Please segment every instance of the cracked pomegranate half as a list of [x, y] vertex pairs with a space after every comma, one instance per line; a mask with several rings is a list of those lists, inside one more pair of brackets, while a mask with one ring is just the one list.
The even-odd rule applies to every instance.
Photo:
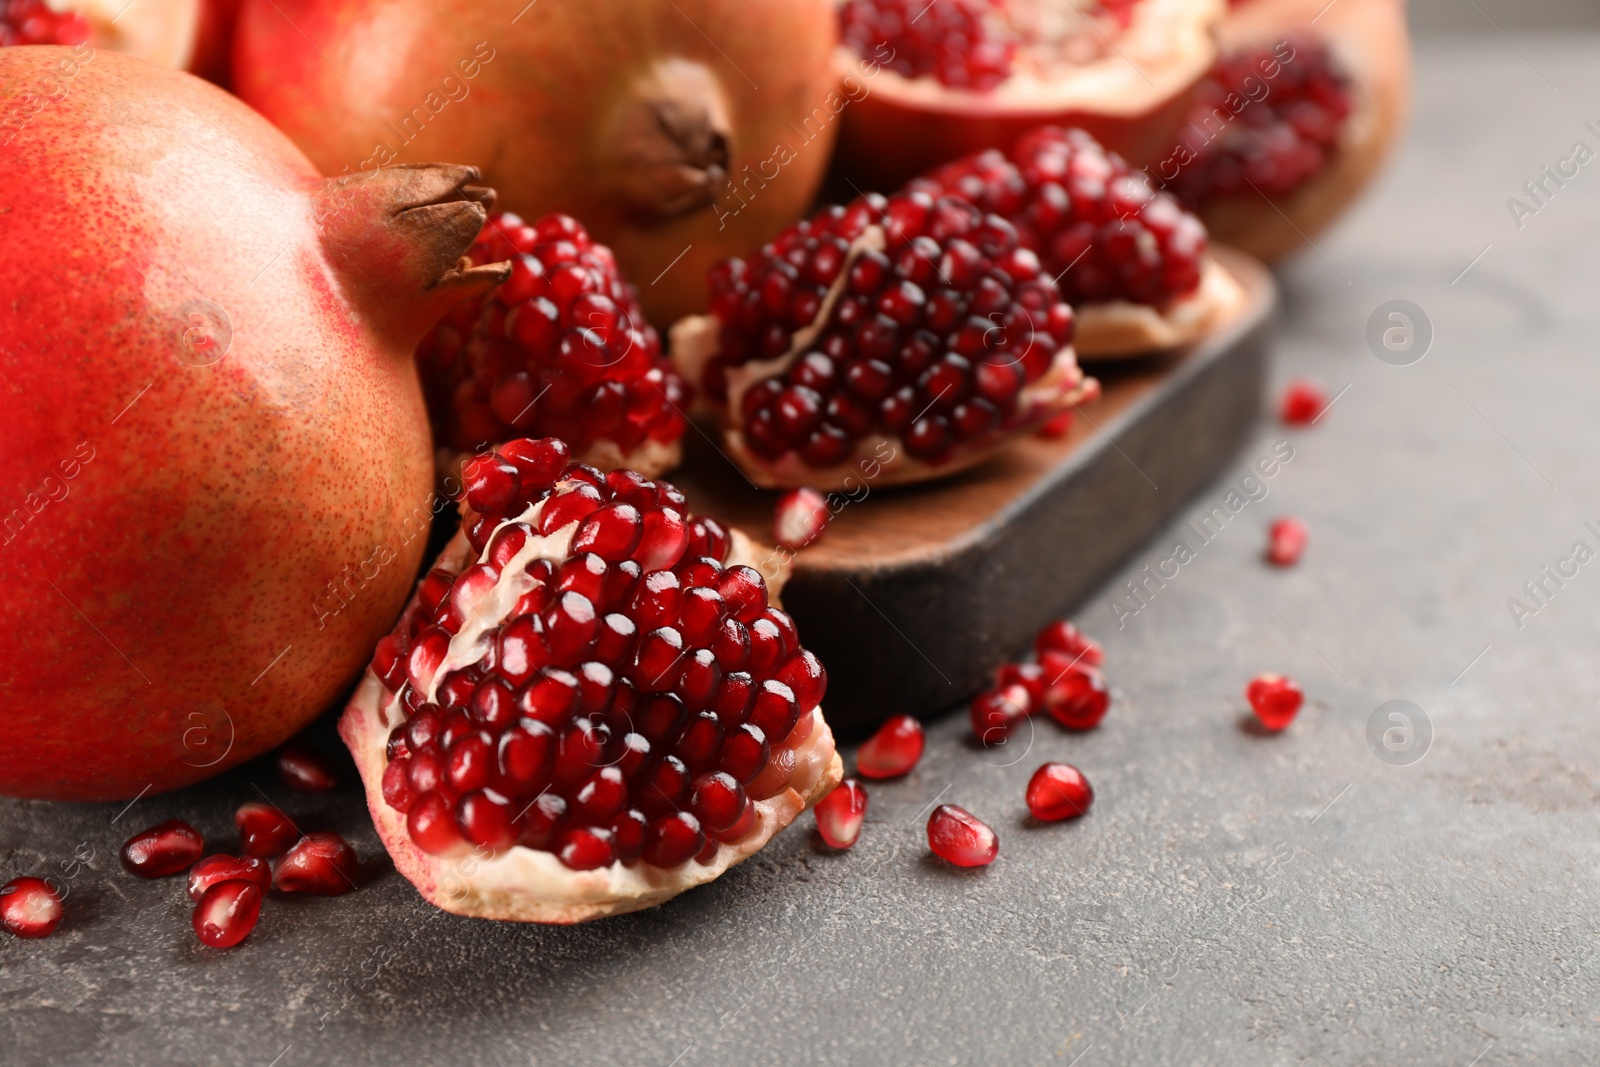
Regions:
[[1204, 217], [1213, 237], [1270, 262], [1303, 248], [1330, 224], [1371, 181], [1401, 131], [1409, 105], [1410, 59], [1403, 0], [1346, 0], [1330, 5], [1323, 0], [1236, 0], [1220, 32], [1223, 55], [1201, 89], [1175, 146], [1146, 170]]
[[913, 190], [888, 198], [869, 193], [845, 207], [830, 207], [791, 228], [747, 260], [734, 257], [710, 273], [712, 313], [680, 321], [671, 332], [674, 365], [700, 390], [724, 427], [724, 449], [758, 486], [835, 489], [861, 478], [883, 485], [938, 478], [981, 462], [1018, 436], [1031, 432], [1097, 389], [1076, 364], [1072, 346], [1074, 314], [1036, 254], [1020, 245], [1013, 225], [960, 197]]
[[1225, 269], [1208, 255], [1205, 225], [1167, 193], [1153, 190], [1147, 177], [1101, 146], [1085, 130], [1044, 127], [1022, 136], [1009, 157], [995, 148], [942, 167], [907, 188], [960, 195], [1015, 225], [1020, 243], [1039, 255], [1044, 272], [1057, 280], [1063, 297], [1076, 311], [1075, 351], [1084, 360], [1170, 349], [1198, 338], [1243, 304], [1243, 290]]
[[820, 708], [827, 677], [775, 600], [782, 574], [769, 583], [749, 563], [764, 556], [741, 532], [689, 515], [678, 489], [624, 469], [607, 474], [568, 460], [562, 441], [521, 439], [465, 465], [464, 526], [424, 578], [393, 633], [383, 640], [339, 727], [363, 777], [371, 813], [396, 866], [432, 903], [455, 914], [566, 924], [651, 906], [717, 876], [755, 851], [838, 784], [843, 768]]
[[452, 466], [456, 456], [527, 435], [559, 437], [570, 445], [578, 459], [607, 470], [624, 466], [654, 476], [678, 464], [689, 392], [662, 354], [658, 334], [643, 316], [636, 289], [620, 276], [611, 249], [592, 240], [584, 228], [568, 215], [549, 215], [529, 225], [512, 213], [493, 215], [468, 254], [475, 264], [511, 261], [511, 276], [483, 299], [461, 302], [418, 348], [418, 359], [437, 439], [446, 446], [443, 466]]
[[1223, 0], [940, 0], [845, 0], [840, 9], [842, 43], [837, 64], [847, 87], [858, 84], [862, 90], [845, 111], [837, 173], [867, 187], [894, 188], [931, 167], [987, 148], [1004, 148], [1041, 123], [1081, 127], [1127, 158], [1141, 160], [1168, 147], [1187, 113], [1191, 94], [1216, 58], [1212, 32], [1224, 12]]

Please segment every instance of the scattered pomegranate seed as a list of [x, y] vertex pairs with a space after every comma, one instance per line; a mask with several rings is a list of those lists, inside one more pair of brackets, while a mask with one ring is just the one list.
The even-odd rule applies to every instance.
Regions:
[[187, 890], [189, 898], [198, 903], [207, 891], [215, 885], [226, 881], [243, 881], [257, 884], [264, 892], [271, 887], [272, 875], [270, 867], [263, 859], [252, 857], [237, 857], [221, 854], [217, 854], [203, 858], [190, 869]]
[[1030, 779], [1026, 791], [1026, 799], [1030, 812], [1035, 818], [1046, 821], [1057, 821], [1077, 818], [1087, 813], [1095, 797], [1089, 782], [1077, 768], [1067, 764], [1051, 762], [1041, 765]]
[[259, 918], [264, 892], [260, 885], [249, 881], [232, 880], [216, 883], [206, 890], [193, 912], [192, 923], [196, 935], [202, 943], [215, 948], [232, 948], [246, 938], [255, 927]]
[[974, 736], [985, 745], [1001, 744], [1012, 728], [1030, 715], [1032, 703], [1027, 689], [1020, 684], [985, 690], [974, 699], [970, 708], [970, 720]]
[[1319, 383], [1304, 379], [1291, 382], [1284, 392], [1281, 407], [1281, 420], [1289, 425], [1308, 425], [1317, 419], [1329, 402], [1325, 391]]
[[1110, 696], [1104, 676], [1098, 669], [1081, 663], [1052, 672], [1053, 668], [1064, 662], [1054, 654], [1047, 654], [1045, 661], [1046, 672], [1052, 679], [1045, 696], [1045, 709], [1055, 721], [1068, 730], [1085, 731], [1097, 726], [1109, 710]]
[[927, 826], [929, 845], [934, 853], [952, 864], [962, 867], [986, 866], [994, 861], [998, 854], [998, 838], [989, 826], [962, 808], [954, 805], [944, 804], [937, 807], [930, 815]]
[[775, 537], [779, 544], [793, 551], [797, 551], [813, 543], [821, 537], [831, 519], [831, 512], [825, 497], [813, 489], [801, 488], [788, 491], [781, 496], [776, 505], [774, 523]]
[[236, 811], [234, 820], [240, 835], [242, 853], [250, 857], [271, 858], [283, 854], [300, 838], [299, 831], [287, 815], [271, 804], [260, 802], [247, 802]]
[[1265, 729], [1274, 732], [1282, 731], [1291, 723], [1302, 705], [1304, 696], [1299, 684], [1285, 676], [1264, 673], [1252, 680], [1246, 690], [1246, 696], [1255, 714]]
[[182, 872], [195, 863], [203, 854], [204, 844], [202, 837], [195, 829], [180, 820], [173, 819], [159, 824], [132, 836], [125, 843], [121, 852], [121, 864], [128, 873], [147, 879], [161, 878]]
[[1269, 544], [1266, 557], [1272, 564], [1282, 567], [1291, 566], [1298, 561], [1306, 545], [1308, 537], [1308, 528], [1302, 521], [1293, 517], [1284, 517], [1275, 521], [1269, 529]]
[[1102, 647], [1094, 640], [1082, 634], [1074, 624], [1065, 620], [1058, 620], [1045, 625], [1037, 634], [1035, 640], [1035, 652], [1042, 659], [1049, 651], [1061, 654], [1076, 662], [1098, 667], [1103, 664], [1104, 655]]
[[846, 778], [831, 792], [818, 803], [814, 810], [818, 832], [826, 844], [835, 849], [851, 848], [859, 839], [868, 803], [868, 795], [863, 785], [854, 778]]
[[1072, 408], [1062, 412], [1043, 425], [1037, 432], [1040, 437], [1051, 440], [1063, 438], [1069, 433], [1075, 421], [1076, 412]]
[[881, 728], [859, 748], [856, 759], [858, 774], [869, 779], [883, 779], [903, 776], [913, 769], [924, 751], [925, 735], [921, 722], [908, 715], [898, 715], [885, 722]]
[[47, 937], [59, 926], [63, 913], [62, 901], [58, 892], [45, 880], [34, 877], [18, 877], [0, 887], [0, 924], [15, 936], [32, 939]]
[[331, 791], [337, 784], [336, 776], [330, 763], [318, 752], [303, 741], [295, 738], [279, 749], [276, 762], [280, 778], [287, 787], [300, 792], [318, 793]]
[[284, 892], [299, 892], [325, 896], [341, 895], [353, 889], [358, 871], [356, 855], [350, 845], [338, 834], [329, 832], [314, 832], [303, 837], [275, 866], [273, 882], [275, 888]]

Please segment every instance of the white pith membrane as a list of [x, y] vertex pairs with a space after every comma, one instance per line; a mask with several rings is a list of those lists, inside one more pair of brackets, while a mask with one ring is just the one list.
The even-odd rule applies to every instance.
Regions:
[[[572, 456], [573, 461], [587, 464], [605, 472], [622, 469], [631, 470], [653, 479], [677, 467], [682, 461], [681, 441], [663, 442], [648, 438], [632, 450], [624, 451], [615, 441], [598, 439], [585, 451]], [[435, 451], [435, 470], [437, 479], [443, 485], [452, 478], [459, 482], [462, 465], [474, 455], [444, 446]]]
[[192, 61], [197, 40], [202, 0], [140, 0], [136, 4], [125, 0], [47, 0], [47, 5], [59, 13], [76, 12], [87, 18], [93, 28], [91, 44], [141, 58], [161, 66], [176, 69], [187, 69]]
[[1086, 361], [1138, 356], [1173, 350], [1197, 340], [1230, 319], [1245, 303], [1245, 291], [1231, 273], [1209, 254], [1202, 260], [1200, 281], [1194, 290], [1160, 307], [1119, 300], [1098, 303], [1073, 305], [1078, 318], [1074, 342], [1078, 357]]
[[[641, 860], [580, 872], [567, 867], [552, 853], [516, 845], [496, 855], [468, 844], [456, 856], [435, 856], [419, 848], [410, 836], [406, 814], [393, 809], [382, 795], [382, 776], [387, 763], [387, 741], [393, 728], [406, 720], [402, 698], [388, 689], [369, 667], [340, 720], [339, 732], [355, 759], [372, 817], [396, 867], [430, 903], [455, 914], [493, 919], [568, 924], [653, 906], [716, 877], [765, 846], [774, 835], [833, 789], [843, 777], [843, 766], [820, 706], [814, 710], [811, 733], [795, 749], [794, 769], [787, 787], [771, 799], [754, 802], [755, 826], [745, 838], [720, 844], [708, 864], [693, 858], [674, 868], [658, 868]], [[428, 684], [427, 697], [433, 700], [440, 680], [452, 671], [475, 664], [489, 652], [486, 635], [506, 619], [519, 598], [535, 586], [526, 569], [537, 559], [566, 560], [578, 521], [546, 536], [533, 535], [473, 605]], [[432, 565], [453, 575], [487, 558], [495, 539], [490, 535], [483, 553], [475, 552], [465, 537], [465, 524]], [[740, 531], [732, 528], [726, 566], [752, 565], [770, 556]], [[496, 530], [520, 520], [537, 531], [545, 500], [496, 525]], [[768, 603], [775, 608], [787, 571], [781, 570], [768, 581]], [[403, 627], [420, 607], [415, 594], [400, 619]]]
[[[848, 488], [864, 479], [878, 485], [908, 484], [949, 476], [985, 461], [1015, 439], [1047, 423], [1062, 411], [1098, 394], [1098, 384], [1084, 377], [1071, 344], [1060, 347], [1045, 375], [1018, 391], [1015, 407], [1004, 425], [986, 434], [963, 440], [951, 460], [934, 466], [912, 457], [896, 440], [878, 432], [861, 437], [850, 456], [836, 466], [821, 469], [806, 464], [793, 450], [772, 461], [750, 451], [740, 429], [742, 396], [752, 385], [782, 375], [808, 351], [826, 327], [847, 284], [851, 268], [864, 251], [883, 251], [887, 244], [883, 227], [870, 224], [851, 245], [814, 321], [793, 333], [788, 350], [780, 356], [726, 367], [727, 403], [713, 411], [722, 423], [724, 448], [755, 485], [761, 488], [809, 487], [821, 491]], [[719, 351], [719, 321], [713, 314], [685, 318], [670, 328], [671, 358], [680, 376], [693, 383], [700, 383], [706, 364]]]
[[[1226, 0], [1143, 0], [1135, 6], [1129, 26], [1107, 39], [1103, 28], [1073, 0], [1004, 0], [1013, 27], [1021, 32], [1012, 74], [995, 88], [982, 91], [944, 86], [933, 74], [909, 79], [885, 68], [876, 73], [874, 88], [922, 110], [967, 110], [977, 101], [993, 112], [1053, 112], [1082, 108], [1104, 115], [1136, 115], [1183, 90], [1210, 69], [1216, 55], [1212, 32], [1226, 11]], [[839, 67], [847, 73], [858, 74], [864, 58], [842, 46]]]

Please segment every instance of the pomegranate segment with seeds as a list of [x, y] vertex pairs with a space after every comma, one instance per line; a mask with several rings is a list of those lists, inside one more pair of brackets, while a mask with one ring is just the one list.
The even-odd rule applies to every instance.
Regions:
[[868, 804], [868, 795], [863, 785], [853, 778], [846, 778], [831, 792], [817, 804], [814, 810], [818, 832], [827, 845], [835, 849], [851, 848], [859, 838]]
[[197, 830], [180, 820], [172, 819], [135, 834], [125, 842], [120, 855], [121, 864], [127, 872], [138, 877], [150, 879], [166, 877], [186, 870], [201, 858], [205, 844]]
[[203, 858], [190, 869], [187, 885], [187, 896], [197, 904], [209, 889], [222, 882], [243, 881], [258, 885], [264, 893], [272, 885], [272, 870], [264, 860], [256, 857], [237, 857], [221, 854], [217, 854]]
[[1304, 694], [1297, 682], [1285, 676], [1263, 673], [1252, 680], [1246, 689], [1246, 697], [1255, 715], [1265, 729], [1271, 732], [1279, 732], [1287, 728], [1295, 717], [1303, 704]]
[[745, 562], [763, 558], [744, 534], [690, 513], [678, 489], [626, 469], [606, 473], [568, 459], [561, 441], [514, 441], [467, 464], [463, 529], [441, 554], [393, 633], [382, 641], [340, 728], [361, 770], [373, 816], [397, 866], [435, 904], [460, 914], [566, 923], [651, 905], [713, 877], [755, 851], [831, 788], [843, 771], [820, 710], [827, 675], [776, 601], [777, 586]]
[[48, 881], [35, 877], [18, 877], [0, 886], [0, 924], [10, 933], [20, 938], [34, 939], [48, 937], [58, 928], [63, 915], [62, 897]]
[[982, 461], [1018, 435], [1030, 432], [1083, 398], [1089, 388], [1072, 352], [1074, 313], [1034, 253], [1020, 246], [1013, 225], [959, 197], [915, 190], [887, 198], [872, 193], [798, 223], [748, 258], [725, 260], [710, 273], [711, 313], [678, 322], [671, 333], [675, 364], [703, 394], [723, 425], [726, 449], [756, 485], [840, 488], [863, 476], [881, 485], [941, 477]]
[[1283, 517], [1273, 522], [1269, 530], [1269, 541], [1266, 557], [1269, 562], [1280, 567], [1289, 567], [1298, 562], [1307, 544], [1309, 532], [1305, 522], [1293, 517]]
[[927, 825], [928, 846], [937, 855], [953, 865], [966, 868], [986, 866], [998, 857], [998, 838], [992, 828], [964, 809], [956, 805], [940, 804], [930, 815]]
[[856, 758], [858, 774], [870, 779], [884, 779], [904, 776], [914, 768], [924, 751], [926, 740], [922, 724], [912, 716], [902, 714], [892, 717], [858, 749]]
[[799, 488], [784, 493], [776, 503], [774, 519], [774, 534], [779, 545], [796, 552], [821, 538], [831, 518], [831, 511], [827, 499], [821, 494], [809, 488]]
[[1031, 815], [1043, 821], [1058, 821], [1074, 819], [1086, 814], [1092, 804], [1094, 796], [1092, 787], [1080, 770], [1068, 764], [1050, 762], [1039, 767], [1030, 779], [1026, 789], [1026, 801]]
[[1305, 426], [1316, 422], [1329, 404], [1328, 395], [1320, 383], [1306, 379], [1298, 379], [1290, 382], [1283, 392], [1280, 407], [1280, 417], [1284, 424], [1294, 426]]
[[493, 214], [468, 255], [476, 264], [512, 261], [511, 276], [487, 296], [459, 304], [417, 349], [436, 436], [457, 452], [472, 452], [531, 434], [564, 439], [579, 458], [605, 470], [625, 466], [655, 474], [677, 465], [689, 393], [662, 354], [657, 332], [644, 318], [636, 290], [621, 277], [610, 249], [598, 243], [571, 217], [554, 213], [529, 224], [515, 214]]
[[1005, 18], [1004, 6], [996, 0], [943, 0], [935, 5], [922, 0], [847, 0], [840, 10], [841, 43], [863, 59], [882, 58], [886, 68], [906, 78], [933, 77], [943, 86], [980, 91], [992, 90], [1012, 74], [1019, 39]]
[[205, 945], [215, 948], [231, 948], [243, 941], [253, 930], [258, 922], [264, 894], [263, 887], [251, 881], [231, 880], [217, 883], [206, 890], [195, 907], [192, 917], [192, 925], [197, 938]]
[[77, 45], [88, 41], [92, 33], [91, 23], [83, 14], [70, 11], [58, 12], [42, 0], [9, 0], [0, 6], [0, 47], [16, 45]]
[[341, 895], [356, 887], [358, 868], [356, 854], [349, 844], [338, 834], [329, 832], [314, 832], [303, 837], [274, 864], [273, 887], [280, 891], [326, 896]]

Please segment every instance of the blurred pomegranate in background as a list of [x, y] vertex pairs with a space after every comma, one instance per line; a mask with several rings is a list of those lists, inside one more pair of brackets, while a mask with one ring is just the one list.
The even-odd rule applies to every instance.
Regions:
[[87, 45], [132, 55], [169, 68], [187, 68], [196, 56], [196, 43], [203, 16], [202, 6], [219, 0], [140, 0], [139, 4], [122, 0], [60, 0], [54, 4], [41, 0], [6, 0], [0, 4], [0, 45]]

